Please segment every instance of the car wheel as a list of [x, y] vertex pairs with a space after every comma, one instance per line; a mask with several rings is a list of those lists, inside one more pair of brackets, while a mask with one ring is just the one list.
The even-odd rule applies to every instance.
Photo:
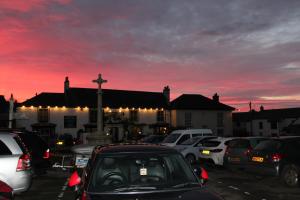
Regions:
[[191, 164], [194, 164], [196, 161], [196, 159], [194, 155], [193, 154], [189, 154], [186, 156], [186, 160]]
[[283, 170], [281, 175], [283, 182], [287, 185], [291, 187], [294, 187], [298, 186], [299, 182], [299, 168], [297, 166], [293, 165], [288, 165], [286, 166], [285, 166]]

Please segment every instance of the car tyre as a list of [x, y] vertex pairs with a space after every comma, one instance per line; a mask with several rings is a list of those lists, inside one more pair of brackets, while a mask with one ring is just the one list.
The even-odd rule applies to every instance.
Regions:
[[196, 161], [196, 159], [194, 155], [192, 154], [188, 154], [187, 156], [186, 154], [186, 159], [190, 164], [194, 164]]
[[291, 187], [295, 187], [299, 185], [299, 168], [297, 166], [293, 165], [286, 165], [283, 169], [281, 175], [282, 180], [287, 186]]

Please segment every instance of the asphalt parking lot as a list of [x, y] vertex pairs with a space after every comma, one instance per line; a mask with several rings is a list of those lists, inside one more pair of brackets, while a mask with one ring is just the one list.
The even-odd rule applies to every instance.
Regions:
[[[278, 178], [258, 176], [244, 171], [229, 171], [220, 167], [206, 166], [209, 173], [209, 180], [206, 186], [212, 191], [218, 194], [226, 200], [300, 200], [300, 188], [288, 188], [281, 183]], [[75, 193], [67, 185], [68, 178], [70, 174], [68, 171], [63, 171], [59, 169], [48, 171], [47, 174], [34, 178], [31, 189], [26, 193], [16, 196], [15, 200], [64, 200], [75, 199]]]

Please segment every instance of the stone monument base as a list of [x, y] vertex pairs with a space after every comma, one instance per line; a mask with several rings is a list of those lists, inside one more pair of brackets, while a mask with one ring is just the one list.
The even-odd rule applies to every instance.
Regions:
[[86, 138], [88, 143], [89, 144], [98, 145], [111, 144], [112, 142], [111, 136], [110, 135], [106, 135], [100, 134], [96, 132], [88, 134]]

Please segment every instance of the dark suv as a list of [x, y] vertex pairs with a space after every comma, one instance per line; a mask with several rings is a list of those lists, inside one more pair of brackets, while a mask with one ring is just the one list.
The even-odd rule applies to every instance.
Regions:
[[175, 199], [189, 200], [200, 199], [218, 200], [222, 199], [210, 192], [203, 186], [200, 180], [181, 154], [175, 150], [168, 147], [145, 144], [123, 144], [119, 145], [112, 145], [96, 147], [87, 166], [82, 174], [81, 181], [77, 176], [75, 171], [70, 179], [69, 186], [80, 185], [80, 187], [78, 199], [101, 199], [105, 200], [112, 199], [116, 200], [143, 199], [171, 200]]
[[292, 187], [299, 186], [300, 154], [300, 137], [294, 137], [284, 137], [271, 139], [263, 141], [256, 146], [250, 155], [250, 161], [249, 170], [251, 170], [260, 173], [272, 175], [276, 176], [280, 176], [284, 183]]
[[20, 137], [29, 151], [32, 161], [32, 166], [34, 174], [38, 175], [46, 173], [47, 170], [50, 166], [50, 160], [49, 162], [50, 156], [50, 150], [48, 144], [37, 134], [39, 133], [26, 131], [24, 132], [13, 132], [16, 134]]

